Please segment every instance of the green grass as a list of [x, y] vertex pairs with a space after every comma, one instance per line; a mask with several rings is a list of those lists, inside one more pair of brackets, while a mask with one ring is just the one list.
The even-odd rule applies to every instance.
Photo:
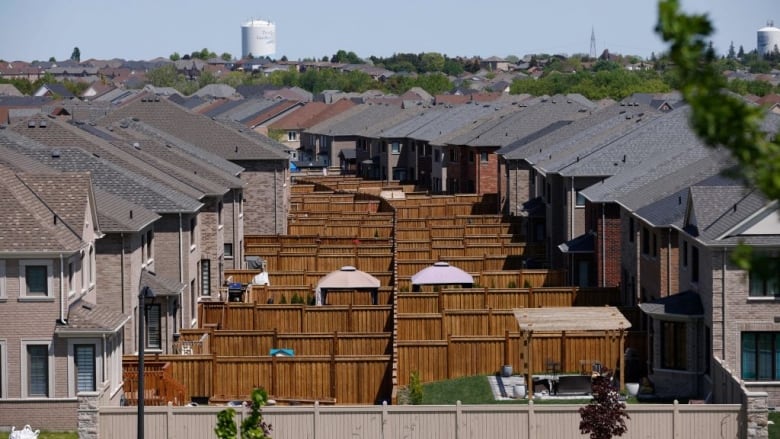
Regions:
[[780, 439], [780, 412], [774, 412], [770, 411], [768, 415], [769, 419], [774, 424], [770, 424], [768, 429], [769, 436], [768, 434], [769, 439]]
[[78, 436], [77, 432], [55, 432], [41, 431], [40, 436], [39, 434], [38, 439], [78, 439]]

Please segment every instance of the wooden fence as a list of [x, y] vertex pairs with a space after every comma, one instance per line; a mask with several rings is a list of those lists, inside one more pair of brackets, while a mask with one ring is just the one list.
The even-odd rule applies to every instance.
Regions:
[[[407, 385], [411, 373], [417, 370], [423, 382], [437, 381], [466, 376], [497, 373], [504, 364], [513, 365], [515, 373], [523, 373], [525, 364], [523, 341], [520, 333], [507, 331], [503, 336], [465, 336], [445, 335], [443, 339], [405, 340], [398, 340], [398, 385]], [[561, 372], [580, 373], [584, 363], [598, 362], [611, 369], [621, 365], [623, 357], [613, 340], [599, 332], [567, 332], [551, 334], [534, 333], [531, 343], [531, 359], [534, 363], [530, 365], [531, 373], [546, 373], [549, 362], [558, 362]], [[646, 341], [646, 334], [642, 332], [629, 332], [624, 346], [643, 352]], [[435, 331], [436, 324], [432, 324], [431, 331]]]
[[281, 332], [295, 333], [318, 332], [391, 332], [391, 318], [392, 306], [386, 305], [355, 306], [349, 305], [310, 306], [298, 304], [292, 305], [265, 305], [227, 302], [202, 302], [199, 307], [199, 321], [201, 325], [216, 325], [217, 329], [236, 330], [271, 330], [276, 329]]
[[271, 349], [292, 349], [295, 355], [302, 356], [344, 355], [354, 356], [389, 355], [391, 350], [391, 333], [281, 333], [277, 331], [241, 331], [219, 330], [213, 332], [211, 346], [211, 353], [218, 356], [227, 356], [231, 357], [246, 356], [270, 355]]

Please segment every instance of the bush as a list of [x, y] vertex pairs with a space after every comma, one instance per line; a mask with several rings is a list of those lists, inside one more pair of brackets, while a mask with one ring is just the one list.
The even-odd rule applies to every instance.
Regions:
[[409, 400], [412, 405], [418, 405], [422, 404], [423, 398], [423, 390], [418, 371], [413, 371], [410, 376], [409, 387]]
[[285, 295], [281, 295], [281, 297], [279, 303], [282, 304], [287, 304], [287, 300]]
[[610, 439], [614, 436], [621, 436], [628, 431], [625, 420], [631, 418], [625, 410], [625, 403], [621, 401], [618, 393], [611, 383], [612, 373], [608, 372], [603, 376], [598, 376], [593, 379], [592, 388], [593, 398], [589, 404], [579, 409], [581, 419], [579, 427], [582, 434], [590, 434], [590, 439]]

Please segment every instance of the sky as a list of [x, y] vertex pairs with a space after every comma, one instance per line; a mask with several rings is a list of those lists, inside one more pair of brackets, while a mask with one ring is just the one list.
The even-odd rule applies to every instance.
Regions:
[[[241, 56], [241, 24], [251, 19], [268, 20], [276, 24], [276, 59], [286, 55], [289, 60], [329, 57], [341, 49], [354, 52], [363, 59], [372, 56], [386, 57], [396, 53], [438, 52], [450, 56], [520, 56], [537, 53], [560, 54], [589, 54], [591, 45], [591, 32], [595, 34], [597, 55], [603, 51], [646, 58], [665, 51], [666, 47], [654, 30], [657, 19], [657, 0], [362, 0], [278, 0], [274, 1], [242, 0], [0, 0], [0, 60], [28, 60], [69, 59], [75, 46], [79, 48], [82, 60], [121, 58], [129, 60], [146, 60], [178, 53], [182, 55], [206, 48], [218, 54], [226, 52], [236, 57]], [[780, 3], [776, 0], [681, 0], [682, 10], [691, 13], [707, 13], [717, 30], [712, 39], [717, 53], [727, 53], [730, 43], [747, 51], [756, 49], [756, 31], [774, 19], [780, 28]]]

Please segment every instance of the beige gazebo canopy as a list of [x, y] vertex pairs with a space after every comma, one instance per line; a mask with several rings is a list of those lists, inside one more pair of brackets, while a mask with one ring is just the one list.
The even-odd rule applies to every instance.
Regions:
[[[621, 364], [624, 350], [625, 332], [632, 325], [616, 307], [560, 307], [526, 308], [513, 309], [525, 346], [525, 371], [529, 398], [533, 391], [531, 373], [532, 356], [531, 342], [534, 332], [541, 332], [545, 333], [558, 332], [594, 331], [603, 333], [605, 338], [619, 341], [619, 360]], [[620, 388], [624, 389], [624, 381], [625, 371], [620, 372]]]

